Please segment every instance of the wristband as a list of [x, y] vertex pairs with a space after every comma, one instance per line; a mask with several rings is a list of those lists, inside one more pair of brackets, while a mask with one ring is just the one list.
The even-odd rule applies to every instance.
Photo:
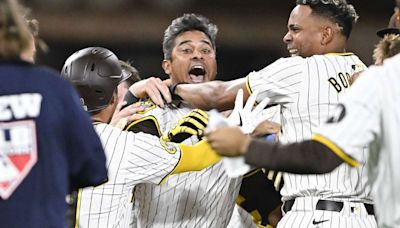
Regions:
[[125, 95], [124, 100], [124, 101], [128, 102], [123, 106], [122, 105], [121, 110], [126, 107], [139, 101], [140, 99], [134, 96], [133, 93], [128, 90]]
[[184, 83], [180, 82], [182, 83], [174, 83], [169, 86], [169, 90], [171, 95], [172, 100], [182, 101], [183, 100], [180, 96], [176, 94], [176, 87], [181, 84], [186, 84], [188, 83]]

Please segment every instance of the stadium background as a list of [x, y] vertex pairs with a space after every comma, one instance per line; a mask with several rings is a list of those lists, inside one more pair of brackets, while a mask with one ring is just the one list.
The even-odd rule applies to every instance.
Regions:
[[[287, 55], [286, 46], [282, 43], [282, 38], [286, 32], [286, 25], [288, 16], [294, 5], [295, 0], [26, 0], [22, 2], [32, 9], [31, 15], [39, 20], [41, 36], [51, 48], [47, 54], [39, 54], [38, 62], [60, 70], [65, 59], [76, 50], [89, 46], [103, 46], [112, 50], [123, 60], [131, 60], [138, 69], [143, 77], [155, 75], [166, 77], [161, 68], [162, 54], [161, 40], [164, 30], [174, 18], [190, 12], [202, 14], [207, 17], [220, 28], [217, 39], [218, 79], [226, 80], [246, 75], [249, 71], [259, 69], [276, 59]], [[373, 62], [371, 57], [374, 44], [379, 40], [374, 31], [386, 26], [389, 19], [393, 12], [394, 0], [349, 0], [356, 8], [360, 17], [358, 22], [349, 41], [348, 50], [357, 53], [364, 62], [368, 64]]]

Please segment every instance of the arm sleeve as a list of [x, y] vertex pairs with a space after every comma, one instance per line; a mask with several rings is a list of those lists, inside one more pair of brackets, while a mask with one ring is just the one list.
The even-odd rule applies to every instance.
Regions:
[[[170, 174], [175, 174], [192, 171], [199, 171], [212, 165], [218, 162], [221, 158], [210, 146], [207, 141], [203, 140], [192, 146], [190, 145], [179, 144], [179, 147], [181, 155], [176, 165]], [[162, 183], [167, 179], [169, 175], [168, 175], [160, 182]], [[159, 141], [162, 142], [162, 140]], [[172, 143], [167, 143], [170, 144]]]
[[[201, 170], [210, 166], [221, 159], [211, 148], [207, 142], [202, 141], [192, 146], [167, 142], [165, 142], [154, 136], [142, 133], [134, 134], [130, 132], [122, 132], [118, 129], [106, 133], [111, 127], [107, 127], [101, 134], [101, 137], [108, 138], [118, 136], [118, 140], [122, 140], [126, 142], [120, 144], [106, 143], [106, 150], [111, 151], [115, 151], [124, 150], [124, 153], [114, 153], [109, 155], [110, 179], [125, 182], [129, 182], [133, 184], [142, 183], [152, 183], [157, 184], [161, 183], [170, 175], [184, 172]], [[125, 147], [119, 149], [115, 147]]]
[[342, 160], [326, 146], [316, 141], [309, 140], [303, 142], [284, 145], [270, 143], [263, 140], [253, 139], [250, 144], [245, 157], [246, 163], [253, 166], [263, 168], [299, 174], [318, 174], [330, 172], [340, 164], [342, 163]]
[[208, 167], [218, 162], [221, 158], [210, 146], [204, 139], [198, 143], [192, 146], [189, 145], [179, 144], [181, 151], [181, 158], [179, 162], [173, 172], [174, 173], [179, 173], [189, 171], [198, 171]]
[[77, 92], [70, 86], [67, 92], [69, 94], [64, 94], [64, 99], [65, 107], [68, 111], [64, 137], [66, 138], [68, 148], [67, 155], [69, 166], [71, 182], [71, 189], [73, 189], [102, 184], [107, 180], [107, 171], [105, 166], [106, 160], [103, 148], [98, 136], [93, 127], [92, 122], [88, 114], [82, 109]]

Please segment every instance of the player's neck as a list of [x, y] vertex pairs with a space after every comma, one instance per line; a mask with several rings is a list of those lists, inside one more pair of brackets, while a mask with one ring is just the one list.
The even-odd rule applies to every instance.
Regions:
[[342, 39], [341, 40], [337, 40], [333, 41], [325, 46], [324, 52], [327, 53], [345, 53], [346, 51], [346, 41]]
[[92, 116], [92, 121], [94, 122], [109, 123], [109, 122], [111, 118], [109, 114], [103, 111], [100, 111], [100, 112], [93, 115]]
[[103, 123], [105, 122], [100, 119], [96, 118], [92, 118], [92, 122], [95, 123]]

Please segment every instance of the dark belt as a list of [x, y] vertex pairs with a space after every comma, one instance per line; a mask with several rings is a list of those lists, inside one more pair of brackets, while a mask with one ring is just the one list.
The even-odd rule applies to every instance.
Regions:
[[[343, 202], [334, 201], [326, 200], [318, 200], [316, 207], [316, 210], [320, 210], [331, 211], [339, 212], [342, 210], [343, 206]], [[283, 208], [283, 209], [285, 213], [291, 210], [293, 205], [295, 201], [295, 199], [293, 199], [291, 200], [285, 201]], [[370, 215], [374, 215], [374, 208], [372, 204], [363, 203], [365, 207], [368, 214]]]

